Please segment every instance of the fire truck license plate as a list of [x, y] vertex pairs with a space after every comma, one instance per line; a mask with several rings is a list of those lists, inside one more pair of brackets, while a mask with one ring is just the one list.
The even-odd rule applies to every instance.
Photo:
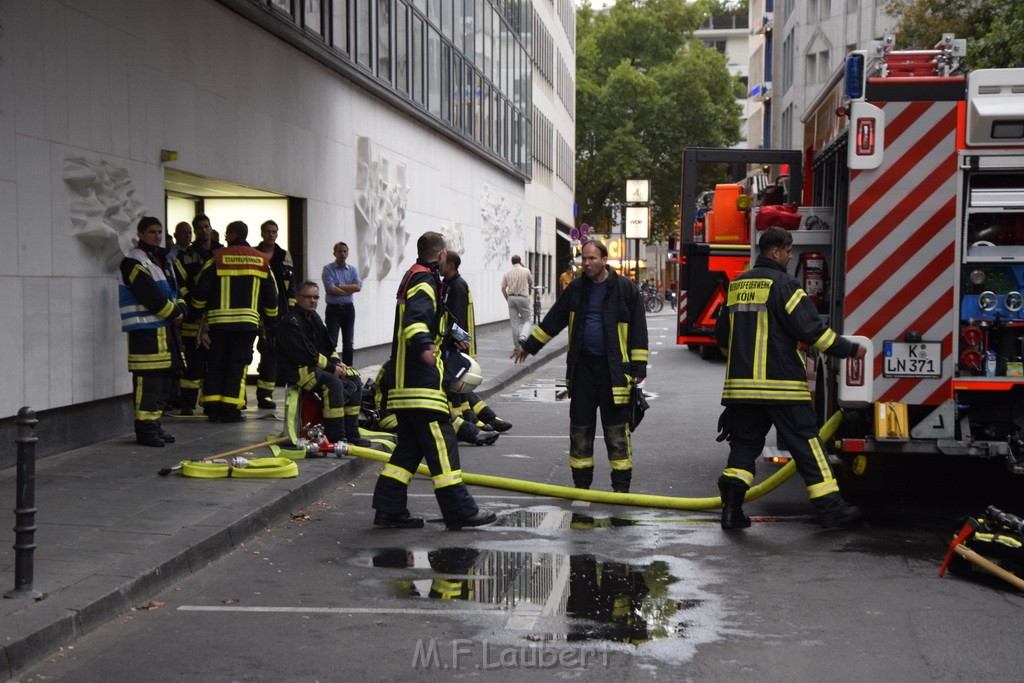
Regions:
[[884, 357], [883, 376], [898, 378], [941, 378], [942, 374], [941, 361], [941, 342], [912, 342], [884, 341]]

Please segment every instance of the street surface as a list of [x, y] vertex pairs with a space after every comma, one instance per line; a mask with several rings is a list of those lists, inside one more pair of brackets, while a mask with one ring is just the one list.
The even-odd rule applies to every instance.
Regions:
[[[458, 532], [444, 531], [428, 480], [417, 478], [410, 490], [410, 510], [427, 518], [426, 529], [373, 529], [370, 497], [379, 467], [375, 464], [349, 483], [166, 592], [123, 619], [87, 635], [18, 678], [23, 681], [269, 681], [526, 679], [791, 681], [827, 679], [837, 681], [1021, 680], [1024, 652], [1020, 645], [1024, 593], [948, 575], [940, 580], [936, 574], [960, 517], [995, 503], [1020, 515], [1022, 480], [1007, 481], [998, 467], [915, 461], [887, 467], [871, 493], [848, 492], [869, 514], [866, 523], [850, 531], [820, 529], [812, 520], [805, 490], [797, 477], [745, 508], [756, 520], [746, 531], [724, 533], [714, 513], [589, 504], [474, 486], [477, 501], [500, 515], [495, 526]], [[728, 449], [714, 440], [723, 361], [707, 361], [674, 343], [673, 313], [651, 316], [650, 412], [634, 436], [634, 492], [677, 497], [711, 497]], [[568, 403], [559, 384], [565, 366], [557, 359], [489, 403], [516, 426], [492, 447], [461, 448], [464, 471], [563, 485], [571, 484], [567, 460]], [[595, 488], [611, 490], [600, 437], [595, 449]], [[774, 466], [761, 465], [758, 480], [775, 472]]]

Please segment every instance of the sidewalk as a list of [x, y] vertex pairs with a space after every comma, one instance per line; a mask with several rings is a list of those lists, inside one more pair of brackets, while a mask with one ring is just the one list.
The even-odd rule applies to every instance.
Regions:
[[[178, 441], [162, 449], [137, 447], [133, 434], [123, 434], [107, 441], [36, 461], [36, 522], [33, 586], [44, 598], [0, 599], [0, 678], [12, 677], [49, 653], [149, 599], [155, 593], [203, 567], [263, 529], [299, 511], [372, 464], [359, 458], [299, 460], [299, 477], [288, 479], [237, 479], [229, 482], [186, 478], [179, 475], [158, 476], [159, 469], [185, 459], [199, 458], [264, 440], [267, 435], [282, 433], [283, 391], [276, 391], [278, 411], [248, 410], [246, 423], [212, 425], [203, 418], [164, 417], [165, 429], [175, 434]], [[526, 374], [549, 361], [564, 362], [565, 332], [554, 339], [535, 357], [516, 367], [509, 358], [511, 341], [507, 323], [489, 325], [478, 334], [478, 359], [486, 377], [478, 392], [485, 399], [509, 387]], [[14, 521], [16, 467], [0, 470], [0, 594], [13, 590], [15, 583]], [[364, 379], [375, 377], [379, 365], [361, 369]]]

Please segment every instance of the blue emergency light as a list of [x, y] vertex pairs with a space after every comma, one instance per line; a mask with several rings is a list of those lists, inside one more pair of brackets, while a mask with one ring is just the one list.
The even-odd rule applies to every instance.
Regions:
[[862, 54], [852, 54], [846, 59], [845, 70], [844, 97], [849, 100], [863, 98], [865, 62], [865, 56]]

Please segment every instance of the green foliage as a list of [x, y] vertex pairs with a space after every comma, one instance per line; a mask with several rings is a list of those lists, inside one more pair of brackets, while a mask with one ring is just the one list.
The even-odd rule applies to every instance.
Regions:
[[674, 230], [679, 198], [682, 149], [693, 146], [728, 147], [740, 140], [740, 107], [736, 104], [737, 81], [727, 70], [725, 57], [692, 37], [711, 4], [707, 2], [688, 3], [681, 0], [619, 0], [606, 14], [595, 12], [588, 4], [579, 8], [577, 18], [577, 126], [576, 195], [580, 211], [579, 220], [608, 233], [613, 209], [623, 206], [627, 178], [651, 179], [652, 238], [657, 239]]
[[1024, 43], [1021, 39], [1024, 29], [1024, 3], [1017, 0], [890, 0], [884, 9], [888, 15], [898, 18], [895, 29], [897, 49], [930, 49], [937, 43], [942, 33], [953, 33], [959, 38], [966, 38], [968, 42], [967, 57], [961, 62], [964, 69], [1024, 67]]

